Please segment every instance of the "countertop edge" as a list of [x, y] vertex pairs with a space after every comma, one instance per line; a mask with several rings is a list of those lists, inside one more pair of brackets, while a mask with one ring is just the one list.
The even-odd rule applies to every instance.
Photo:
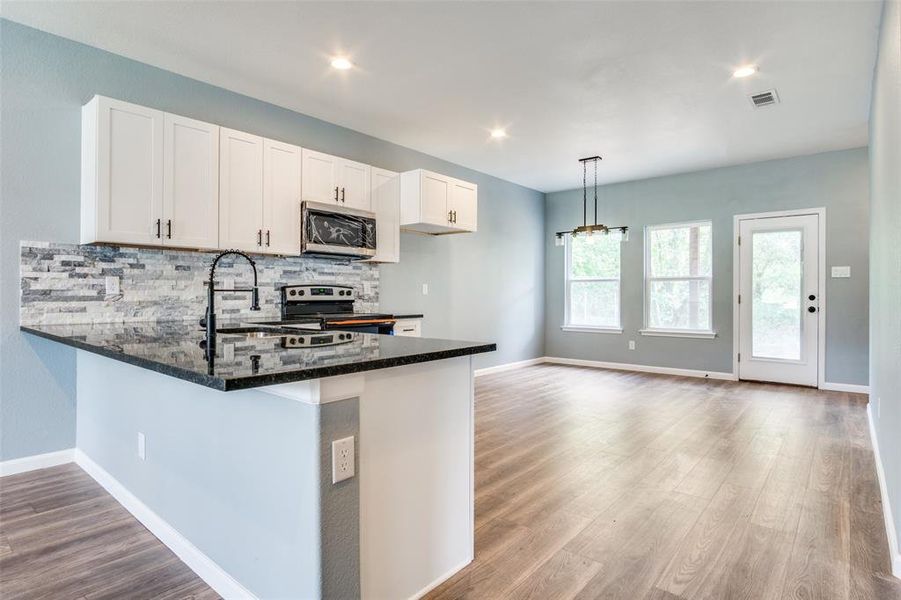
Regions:
[[359, 363], [351, 363], [320, 367], [313, 367], [300, 370], [271, 374], [253, 375], [232, 379], [200, 374], [194, 371], [133, 356], [91, 344], [85, 343], [71, 337], [54, 335], [45, 331], [20, 324], [20, 331], [42, 338], [162, 374], [224, 392], [259, 388], [267, 386], [343, 375], [402, 366], [496, 351], [497, 347], [495, 343], [474, 344], [467, 347], [427, 352], [398, 357], [377, 359]]

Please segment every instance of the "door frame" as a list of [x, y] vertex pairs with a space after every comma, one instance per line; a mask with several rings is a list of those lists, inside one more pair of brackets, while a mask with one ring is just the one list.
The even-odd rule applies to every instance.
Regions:
[[816, 215], [818, 219], [818, 289], [817, 293], [818, 301], [817, 325], [818, 329], [817, 351], [818, 355], [817, 368], [817, 388], [822, 388], [826, 385], [825, 372], [826, 346], [826, 323], [825, 314], [827, 297], [825, 293], [826, 281], [826, 207], [741, 214], [733, 215], [733, 292], [732, 296], [733, 344], [733, 377], [739, 380], [740, 319], [738, 296], [740, 292], [740, 252], [739, 243], [740, 221], [744, 220]]

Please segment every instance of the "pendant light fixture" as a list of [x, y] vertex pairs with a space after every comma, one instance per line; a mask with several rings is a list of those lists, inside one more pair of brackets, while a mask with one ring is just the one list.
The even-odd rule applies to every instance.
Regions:
[[[555, 232], [555, 245], [560, 246], [564, 245], [564, 236], [569, 235], [575, 237], [581, 235], [592, 235], [596, 233], [607, 235], [612, 230], [621, 232], [621, 241], [628, 241], [628, 226], [611, 227], [598, 222], [598, 184], [597, 180], [598, 164], [602, 159], [601, 155], [579, 159], [583, 169], [583, 224], [570, 231]], [[593, 167], [593, 184], [594, 218], [593, 224], [588, 224], [587, 217], [588, 197], [587, 174], [589, 162]]]

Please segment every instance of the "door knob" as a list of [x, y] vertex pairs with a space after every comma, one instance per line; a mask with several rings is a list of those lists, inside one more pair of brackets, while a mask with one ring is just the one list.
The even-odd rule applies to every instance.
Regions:
[[813, 306], [811, 306], [807, 308], [808, 312], [812, 313], [816, 312], [817, 308]]

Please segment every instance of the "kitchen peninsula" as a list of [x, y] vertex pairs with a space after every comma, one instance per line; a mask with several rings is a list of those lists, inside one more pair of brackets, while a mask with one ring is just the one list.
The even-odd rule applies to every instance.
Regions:
[[[359, 333], [258, 331], [219, 334], [215, 361], [204, 359], [204, 332], [193, 322], [138, 323], [22, 326], [23, 331], [77, 348], [77, 446], [80, 464], [140, 518], [145, 510], [144, 523], [171, 547], [192, 546], [181, 558], [207, 579], [220, 580], [217, 590], [226, 595], [265, 598], [338, 597], [409, 598], [470, 562], [473, 555], [473, 392], [471, 355], [495, 350], [496, 345]], [[357, 440], [355, 477], [333, 484], [331, 442], [352, 436]], [[160, 534], [159, 522], [176, 534], [171, 540]]]

